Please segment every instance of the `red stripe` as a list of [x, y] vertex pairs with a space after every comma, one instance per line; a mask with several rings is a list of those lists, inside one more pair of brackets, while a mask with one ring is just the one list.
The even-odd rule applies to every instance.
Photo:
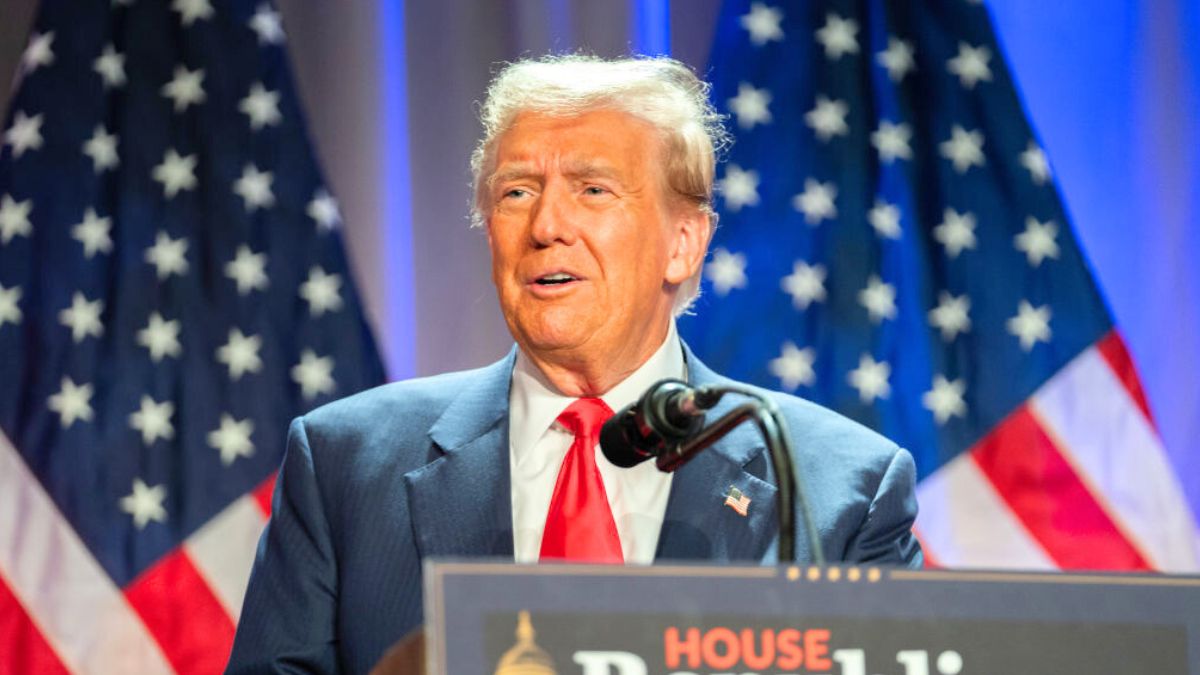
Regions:
[[0, 641], [0, 675], [26, 675], [30, 674], [47, 675], [69, 672], [63, 664], [4, 580], [0, 577], [0, 636], [4, 636]]
[[174, 669], [182, 675], [221, 673], [229, 657], [234, 635], [234, 623], [183, 550], [176, 550], [140, 576], [125, 589], [125, 594], [163, 650]]
[[1026, 404], [999, 425], [972, 449], [972, 457], [1016, 515], [1062, 569], [1079, 569], [1147, 570], [1151, 567], [1119, 530], [1040, 425]]
[[265, 516], [269, 518], [271, 511], [271, 504], [277, 476], [277, 473], [274, 473], [256, 488], [252, 493], [260, 509]]
[[1115, 329], [1097, 343], [1096, 347], [1126, 390], [1150, 423], [1154, 427], [1154, 420], [1141, 382], [1134, 364], [1121, 335]]

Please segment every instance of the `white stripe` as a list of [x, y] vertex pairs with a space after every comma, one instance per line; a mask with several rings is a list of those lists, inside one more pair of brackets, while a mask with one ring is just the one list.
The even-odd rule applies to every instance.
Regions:
[[212, 519], [186, 541], [184, 546], [199, 572], [234, 621], [239, 617], [242, 603], [259, 539], [265, 527], [266, 518], [251, 494], [237, 500]]
[[968, 453], [963, 453], [920, 483], [916, 489], [920, 507], [916, 528], [923, 543], [937, 562], [947, 567], [975, 567], [1044, 570], [1057, 568], [1056, 564], [1013, 513]]
[[0, 572], [67, 669], [77, 673], [168, 673], [173, 672], [160, 649], [126, 599], [84, 545], [30, 471], [9, 439], [0, 431]]
[[1197, 529], [1179, 482], [1166, 457], [1158, 435], [1101, 354], [1093, 347], [1072, 361], [1037, 391], [1030, 404], [1065, 456], [1133, 545], [1146, 556], [1153, 567], [1170, 572], [1190, 572], [1198, 569], [1195, 545]]

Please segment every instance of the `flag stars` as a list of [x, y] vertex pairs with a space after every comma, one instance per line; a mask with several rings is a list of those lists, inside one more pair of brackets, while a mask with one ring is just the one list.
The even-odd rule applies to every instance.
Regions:
[[733, 288], [744, 288], [748, 282], [745, 272], [747, 262], [744, 254], [731, 252], [724, 248], [720, 247], [714, 250], [712, 260], [705, 265], [704, 273], [712, 285], [714, 292], [720, 296], [726, 296]]
[[106, 217], [99, 217], [93, 208], [87, 208], [81, 222], [73, 226], [71, 231], [72, 237], [81, 243], [84, 249], [85, 258], [89, 259], [98, 253], [108, 253], [112, 251], [113, 242], [110, 236], [111, 224], [111, 219]]
[[226, 344], [217, 349], [217, 360], [227, 366], [229, 377], [236, 382], [246, 373], [257, 373], [262, 369], [263, 363], [258, 353], [262, 343], [261, 337], [257, 335], [246, 336], [238, 329], [234, 328], [229, 331], [228, 340]]
[[248, 22], [248, 26], [255, 32], [259, 45], [273, 45], [282, 44], [286, 37], [283, 28], [280, 14], [268, 4], [264, 3], [258, 6], [255, 13]]
[[724, 177], [718, 181], [719, 190], [723, 196], [725, 205], [729, 210], [736, 212], [745, 206], [753, 206], [758, 204], [760, 200], [758, 192], [759, 177], [757, 172], [752, 170], [744, 170], [734, 164], [728, 164]]
[[139, 409], [130, 415], [129, 420], [130, 427], [141, 434], [143, 442], [146, 446], [151, 446], [159, 439], [170, 440], [174, 438], [175, 433], [171, 418], [174, 412], [174, 405], [171, 401], [156, 402], [149, 396], [142, 395]]
[[1049, 342], [1052, 334], [1049, 325], [1051, 314], [1050, 306], [1033, 307], [1027, 300], [1020, 300], [1017, 315], [1008, 319], [1006, 324], [1008, 331], [1019, 339], [1022, 349], [1027, 352], [1031, 351], [1037, 342]]
[[[92, 136], [82, 145], [82, 152], [92, 160], [94, 172], [98, 174], [106, 170], [117, 167], [119, 163], [117, 148], [118, 137], [107, 132], [103, 125], [97, 125]], [[157, 169], [154, 177], [158, 178]]]
[[982, 150], [984, 138], [982, 133], [976, 130], [968, 131], [958, 125], [954, 125], [952, 129], [951, 138], [939, 144], [940, 154], [952, 162], [956, 171], [961, 174], [973, 166], [984, 166], [985, 160]]
[[278, 125], [283, 119], [278, 107], [280, 99], [279, 91], [267, 91], [261, 82], [255, 82], [251, 87], [248, 95], [239, 102], [239, 111], [247, 115], [252, 131], [257, 131], [263, 127]]
[[897, 83], [902, 81], [905, 76], [916, 68], [912, 43], [893, 37], [888, 37], [888, 48], [876, 54], [876, 61], [886, 69], [890, 80]]
[[750, 11], [739, 18], [740, 25], [748, 32], [751, 43], [757, 46], [761, 46], [771, 41], [783, 41], [784, 35], [780, 25], [784, 15], [780, 9], [759, 2], [753, 2]]
[[922, 405], [933, 413], [936, 423], [940, 426], [944, 425], [951, 417], [964, 417], [966, 413], [966, 405], [964, 400], [965, 384], [962, 380], [947, 380], [943, 375], [936, 375], [933, 379], [931, 389], [922, 395]]
[[113, 44], [109, 43], [104, 48], [100, 56], [93, 61], [93, 70], [102, 77], [103, 89], [117, 88], [122, 87], [127, 81], [125, 69], [125, 55], [117, 52]]
[[30, 117], [23, 111], [16, 111], [12, 124], [5, 133], [4, 144], [12, 147], [13, 156], [19, 159], [26, 151], [40, 149], [43, 144], [43, 138], [41, 134], [41, 127], [44, 117], [41, 113]]
[[236, 283], [239, 295], [245, 295], [255, 290], [264, 290], [268, 284], [268, 279], [265, 273], [266, 256], [262, 253], [254, 253], [247, 245], [240, 245], [233, 260], [225, 265], [225, 275]]
[[773, 121], [769, 108], [772, 97], [769, 91], [765, 89], [758, 89], [748, 83], [743, 82], [739, 84], [737, 96], [728, 100], [728, 106], [737, 118], [738, 124], [743, 130], [752, 128], [757, 124], [765, 124]]
[[890, 164], [897, 159], [912, 159], [912, 150], [910, 144], [912, 131], [908, 124], [895, 124], [886, 120], [882, 120], [877, 130], [871, 134], [871, 142], [878, 152], [881, 163]]
[[1029, 171], [1032, 181], [1039, 186], [1044, 184], [1049, 180], [1051, 173], [1050, 167], [1046, 156], [1043, 150], [1034, 142], [1030, 140], [1026, 149], [1020, 154], [1019, 159], [1020, 164]]
[[163, 505], [166, 495], [166, 489], [164, 485], [147, 486], [141, 479], [134, 479], [131, 493], [120, 500], [119, 505], [121, 509], [132, 517], [134, 525], [139, 531], [144, 529], [150, 522], [166, 523], [167, 513]]
[[828, 13], [826, 19], [826, 23], [822, 28], [816, 31], [816, 40], [823, 45], [826, 57], [834, 61], [846, 54], [854, 54], [859, 52], [859, 47], [856, 37], [859, 28], [857, 22], [852, 19], [844, 19], [834, 13]]
[[858, 297], [860, 304], [867, 309], [870, 318], [873, 323], [878, 324], [887, 319], [894, 319], [898, 311], [895, 304], [896, 294], [895, 287], [882, 281], [877, 275], [871, 275], [866, 288], [859, 292]]
[[316, 222], [320, 231], [327, 232], [332, 231], [342, 220], [337, 200], [323, 187], [317, 189], [312, 200], [307, 204], [306, 214]]
[[795, 261], [792, 273], [782, 279], [781, 284], [782, 289], [792, 297], [793, 305], [796, 309], [803, 310], [808, 308], [814, 302], [823, 302], [827, 296], [824, 284], [827, 277], [827, 270], [822, 264], [810, 265], [803, 261]]
[[229, 466], [240, 457], [252, 457], [255, 449], [250, 437], [254, 428], [253, 420], [249, 419], [239, 421], [228, 414], [222, 414], [219, 428], [208, 433], [207, 441], [210, 446], [219, 451], [221, 461], [224, 466]]
[[900, 209], [895, 205], [889, 203], [882, 199], [877, 198], [874, 205], [867, 214], [868, 222], [874, 229], [879, 237], [896, 240], [901, 237], [900, 219], [901, 215]]
[[233, 191], [243, 198], [245, 208], [248, 212], [261, 208], [268, 208], [276, 202], [272, 191], [273, 173], [268, 171], [260, 171], [251, 164], [247, 164], [244, 168], [242, 175], [234, 184]]
[[933, 229], [933, 236], [945, 249], [947, 255], [951, 258], [956, 258], [964, 249], [974, 249], [976, 245], [976, 238], [974, 232], [976, 225], [975, 215], [967, 212], [961, 214], [952, 209], [948, 208], [944, 212], [943, 221]]
[[15, 325], [20, 325], [23, 315], [19, 307], [18, 303], [22, 295], [22, 290], [20, 286], [6, 287], [0, 283], [0, 329], [7, 323]]
[[94, 412], [90, 402], [93, 392], [93, 386], [89, 384], [76, 385], [72, 379], [64, 376], [61, 381], [60, 391], [48, 397], [47, 407], [59, 415], [62, 428], [69, 428], [77, 419], [88, 423], [94, 418]]
[[969, 297], [965, 294], [957, 297], [946, 291], [940, 291], [939, 296], [939, 301], [937, 306], [929, 311], [928, 318], [930, 325], [940, 330], [943, 341], [948, 343], [953, 341], [959, 333], [964, 333], [970, 330], [971, 322], [969, 317], [970, 303]]
[[186, 238], [173, 239], [165, 232], [159, 231], [156, 236], [155, 244], [147, 249], [144, 256], [145, 261], [155, 266], [157, 278], [161, 281], [169, 277], [173, 274], [183, 275], [188, 271], [189, 266], [185, 256], [188, 245]]
[[833, 182], [823, 183], [809, 177], [805, 182], [805, 188], [803, 192], [793, 197], [793, 207], [805, 215], [805, 221], [811, 226], [816, 226], [824, 219], [836, 217], [837, 213], [835, 202], [837, 190]]
[[205, 74], [203, 69], [189, 70], [184, 66], [180, 65], [175, 67], [173, 79], [161, 88], [162, 96], [172, 99], [174, 106], [174, 112], [179, 113], [185, 111], [190, 105], [202, 103], [206, 100], [206, 95], [201, 84]]
[[848, 103], [840, 100], [832, 100], [823, 95], [818, 95], [814, 108], [805, 114], [805, 123], [812, 128], [817, 136], [822, 142], [826, 142], [835, 136], [848, 135], [849, 129], [845, 119], [849, 111]]
[[858, 367], [848, 373], [848, 380], [851, 386], [858, 390], [860, 399], [864, 403], [869, 404], [879, 398], [888, 398], [890, 394], [890, 387], [889, 380], [891, 372], [891, 367], [886, 361], [876, 362], [869, 354], [862, 354]]
[[9, 194], [5, 194], [0, 200], [0, 244], [7, 245], [17, 236], [29, 237], [32, 232], [32, 224], [29, 218], [32, 208], [32, 200], [16, 201]]
[[321, 394], [328, 394], [334, 392], [335, 382], [332, 376], [334, 364], [332, 357], [319, 357], [310, 349], [305, 349], [302, 354], [300, 362], [291, 369], [291, 378], [301, 387], [303, 398], [310, 400]]
[[173, 148], [165, 152], [163, 162], [154, 167], [152, 174], [154, 180], [163, 184], [164, 196], [168, 199], [172, 198], [181, 191], [188, 191], [194, 189], [198, 183], [194, 172], [197, 164], [197, 155], [180, 156]]
[[986, 46], [972, 47], [964, 42], [960, 42], [958, 55], [947, 61], [947, 70], [958, 77], [962, 86], [972, 90], [979, 81], [991, 81], [992, 75], [988, 63], [991, 57], [990, 51]]
[[138, 344], [148, 349], [153, 362], [158, 363], [166, 356], [177, 357], [182, 353], [182, 348], [178, 338], [181, 328], [180, 322], [176, 320], [164, 320], [160, 313], [155, 312], [150, 315], [147, 326], [139, 331], [136, 336]]
[[808, 386], [813, 384], [816, 379], [814, 364], [816, 356], [815, 351], [811, 348], [800, 349], [793, 343], [789, 341], [782, 345], [780, 356], [771, 360], [768, 365], [769, 372], [774, 376], [780, 379], [780, 384], [783, 389], [793, 391], [802, 385]]
[[344, 305], [339, 293], [342, 282], [340, 276], [336, 274], [327, 274], [320, 266], [312, 266], [308, 279], [300, 286], [299, 295], [308, 302], [310, 313], [314, 317], [322, 315], [325, 311], [337, 311]]
[[185, 27], [189, 27], [197, 20], [210, 19], [214, 12], [209, 0], [175, 0], [172, 4], [172, 10], [180, 14], [181, 24]]
[[21, 72], [26, 75], [43, 66], [48, 66], [54, 63], [55, 57], [52, 48], [55, 35], [53, 31], [42, 33], [34, 31], [31, 35], [27, 46], [22, 55], [21, 64]]
[[70, 307], [64, 309], [59, 312], [59, 320], [62, 325], [71, 329], [73, 343], [77, 344], [89, 337], [99, 337], [103, 335], [104, 327], [100, 319], [104, 306], [103, 300], [98, 299], [90, 302], [82, 292], [76, 291], [73, 295]]
[[1057, 232], [1057, 225], [1052, 221], [1042, 223], [1032, 217], [1027, 217], [1026, 222], [1026, 230], [1014, 237], [1015, 247], [1026, 254], [1029, 264], [1034, 267], [1039, 267], [1045, 258], [1058, 259], [1060, 251], [1055, 239]]

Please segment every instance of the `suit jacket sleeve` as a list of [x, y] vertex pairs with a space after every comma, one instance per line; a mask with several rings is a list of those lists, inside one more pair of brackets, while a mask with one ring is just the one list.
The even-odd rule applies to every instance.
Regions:
[[845, 560], [881, 564], [891, 564], [919, 568], [923, 566], [923, 554], [912, 529], [917, 513], [917, 502], [915, 494], [915, 465], [911, 455], [905, 450], [897, 448], [884, 472], [868, 508], [866, 516], [859, 530], [850, 541], [845, 555]]

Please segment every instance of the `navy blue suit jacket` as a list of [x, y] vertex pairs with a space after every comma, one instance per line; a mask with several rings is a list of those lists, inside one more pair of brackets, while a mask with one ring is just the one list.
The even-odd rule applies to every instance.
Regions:
[[[513, 558], [508, 416], [508, 394], [516, 350], [505, 359], [486, 368], [385, 385], [322, 407], [293, 422], [273, 502], [273, 515], [260, 543], [227, 672], [367, 672], [389, 646], [422, 622], [422, 560], [433, 556]], [[796, 470], [807, 488], [816, 527], [829, 560], [921, 565], [921, 552], [910, 530], [916, 513], [912, 456], [884, 438], [828, 410], [792, 396], [770, 393], [787, 419], [794, 446]], [[757, 429], [745, 424], [680, 469], [674, 476], [655, 559], [773, 563], [777, 536], [774, 476]], [[690, 382], [700, 385], [729, 382], [704, 366], [685, 346]], [[752, 499], [746, 518], [722, 504], [731, 485]], [[805, 533], [796, 532], [797, 560], [810, 559]], [[712, 420], [739, 402], [730, 399], [714, 410]]]

